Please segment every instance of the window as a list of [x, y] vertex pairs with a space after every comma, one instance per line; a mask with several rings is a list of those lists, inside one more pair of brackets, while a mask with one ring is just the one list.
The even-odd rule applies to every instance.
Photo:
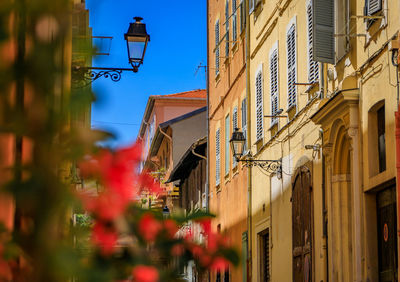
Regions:
[[318, 81], [319, 79], [319, 66], [318, 62], [314, 61], [313, 58], [313, 16], [312, 3], [310, 2], [307, 6], [307, 18], [308, 50], [308, 79], [309, 83], [314, 83]]
[[287, 70], [288, 92], [288, 109], [296, 106], [296, 97], [297, 93], [295, 84], [296, 80], [297, 73], [296, 66], [296, 31], [295, 24], [291, 24], [291, 25], [287, 32], [287, 66], [288, 72]]
[[242, 117], [241, 123], [243, 134], [246, 139], [243, 150], [245, 151], [247, 146], [247, 102], [246, 98], [244, 98], [241, 103], [241, 119]]
[[262, 75], [262, 66], [260, 66], [258, 71], [257, 72], [255, 81], [256, 97], [256, 141], [262, 140], [263, 136], [263, 97], [262, 80], [263, 76]]
[[366, 0], [365, 3], [365, 14], [368, 16], [370, 16], [382, 10], [382, 0]]
[[[232, 34], [232, 38], [233, 42], [235, 42], [237, 39], [237, 6], [236, 0], [232, 0], [232, 30], [233, 28]], [[232, 43], [234, 44], [236, 43]]]
[[225, 46], [225, 56], [228, 57], [229, 57], [229, 0], [226, 0], [225, 11]]
[[219, 73], [219, 62], [220, 58], [219, 47], [219, 21], [218, 19], [215, 25], [215, 74], [218, 75]]
[[[232, 131], [234, 131], [237, 127], [238, 129], [238, 111], [237, 107], [234, 107], [232, 115]], [[237, 161], [235, 157], [232, 158], [233, 167], [234, 169], [237, 165]]]
[[265, 231], [258, 234], [260, 261], [260, 277], [259, 281], [265, 282], [269, 282], [270, 281], [269, 276], [269, 229], [265, 230]]
[[230, 136], [230, 118], [228, 114], [225, 119], [225, 175], [227, 175], [229, 174], [230, 166], [230, 142], [229, 144]]
[[220, 183], [220, 172], [221, 168], [220, 161], [220, 129], [217, 129], [216, 134], [216, 149], [215, 147], [216, 153], [216, 185], [219, 185]]
[[[278, 48], [277, 44], [275, 44], [270, 53], [270, 82], [271, 104], [271, 115], [274, 116], [277, 114], [279, 104], [278, 97], [279, 99], [278, 86]], [[271, 118], [271, 126], [275, 124], [277, 124], [278, 118], [274, 117], [276, 118]]]
[[377, 139], [378, 145], [379, 167], [379, 173], [380, 173], [386, 170], [386, 156], [385, 135], [385, 106], [383, 105], [382, 107], [377, 110], [377, 115], [378, 135], [378, 141]]
[[246, 9], [244, 0], [240, 0], [240, 30], [241, 34], [245, 29], [246, 17]]

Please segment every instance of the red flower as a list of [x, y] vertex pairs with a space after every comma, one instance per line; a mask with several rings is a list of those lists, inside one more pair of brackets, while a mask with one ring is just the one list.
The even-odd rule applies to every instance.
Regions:
[[149, 213], [145, 213], [140, 220], [138, 226], [140, 235], [147, 241], [150, 242], [154, 241], [162, 227], [161, 223], [158, 220], [154, 218], [153, 214]]
[[211, 232], [211, 219], [209, 218], [203, 218], [205, 219], [198, 220], [199, 225], [200, 224], [203, 229], [204, 233], [206, 236], [210, 234]]
[[102, 223], [98, 222], [96, 222], [93, 228], [92, 233], [92, 239], [94, 243], [100, 247], [102, 252], [104, 255], [108, 255], [112, 254], [113, 250], [118, 238], [118, 236], [115, 231], [111, 228], [109, 228], [105, 227]]
[[196, 258], [200, 258], [204, 253], [204, 252], [203, 248], [198, 245], [194, 245], [191, 249], [191, 251], [194, 257]]
[[213, 270], [225, 270], [229, 267], [229, 263], [228, 262], [225, 258], [221, 257], [215, 257], [210, 267], [212, 271]]
[[155, 282], [159, 281], [159, 274], [158, 270], [154, 267], [152, 266], [138, 265], [133, 268], [133, 269], [132, 273], [134, 282]]
[[169, 237], [172, 238], [175, 236], [179, 229], [178, 230], [178, 226], [174, 220], [170, 219], [166, 219], [164, 222], [164, 228], [166, 231]]

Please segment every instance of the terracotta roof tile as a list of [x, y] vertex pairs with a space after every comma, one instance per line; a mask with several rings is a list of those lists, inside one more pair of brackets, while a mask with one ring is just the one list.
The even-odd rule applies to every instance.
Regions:
[[175, 98], [173, 97], [180, 98], [202, 98], [206, 99], [206, 96], [207, 94], [205, 89], [196, 89], [198, 90], [186, 91], [187, 92], [176, 93], [164, 95], [152, 95], [151, 97], [157, 98], [160, 97], [168, 97]]

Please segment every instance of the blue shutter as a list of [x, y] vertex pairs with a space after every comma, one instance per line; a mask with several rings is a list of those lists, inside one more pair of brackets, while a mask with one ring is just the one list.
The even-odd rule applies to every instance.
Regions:
[[218, 128], [216, 132], [216, 140], [215, 146], [216, 156], [216, 185], [219, 185], [220, 183], [220, 173], [221, 169], [220, 154], [220, 129]]
[[230, 136], [230, 118], [228, 114], [225, 119], [225, 175], [229, 174], [230, 166], [230, 142], [229, 144]]
[[219, 46], [219, 20], [218, 20], [215, 25], [215, 59], [215, 74], [218, 75], [219, 73], [219, 63], [220, 59]]
[[232, 30], [233, 28], [232, 35], [232, 40], [235, 41], [237, 40], [237, 10], [236, 12], [237, 7], [236, 2], [238, 0], [232, 0], [232, 14], [233, 12], [232, 21]]
[[229, 0], [226, 0], [225, 11], [225, 33], [226, 31], [225, 38], [225, 56], [228, 57], [229, 57]]

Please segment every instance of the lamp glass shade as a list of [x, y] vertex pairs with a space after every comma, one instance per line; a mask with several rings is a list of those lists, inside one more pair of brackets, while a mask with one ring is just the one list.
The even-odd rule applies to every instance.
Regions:
[[233, 155], [236, 159], [240, 159], [240, 158], [243, 154], [244, 147], [246, 140], [243, 133], [236, 128], [232, 135], [232, 137], [230, 141], [231, 148]]
[[137, 37], [135, 38], [128, 38], [127, 42], [129, 61], [131, 63], [133, 62], [138, 63], [142, 63], [143, 61], [144, 56], [147, 43], [145, 39], [143, 38]]

